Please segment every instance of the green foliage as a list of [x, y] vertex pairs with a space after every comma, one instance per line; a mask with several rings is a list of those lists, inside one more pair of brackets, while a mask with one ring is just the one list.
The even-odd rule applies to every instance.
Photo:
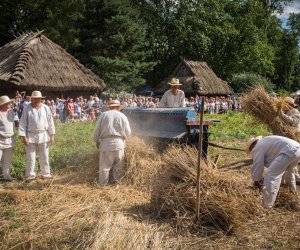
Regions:
[[131, 91], [138, 86], [143, 85], [145, 81], [142, 76], [147, 72], [152, 69], [155, 63], [149, 60], [149, 44], [146, 38], [146, 26], [140, 18], [138, 10], [126, 0], [96, 1], [86, 1], [85, 17], [84, 22], [80, 29], [80, 38], [82, 45], [76, 49], [78, 56], [88, 63], [93, 70], [104, 79], [108, 86], [118, 91], [124, 90]]
[[[276, 56], [277, 78], [274, 80], [279, 87], [284, 88], [289, 91], [298, 89], [299, 84], [296, 84], [298, 73], [299, 61], [299, 44], [300, 30], [299, 32], [300, 26], [300, 14], [292, 14], [289, 19], [288, 25], [289, 24], [291, 29], [285, 29], [283, 32], [283, 37], [279, 40], [278, 45], [277, 58]], [[293, 85], [293, 80], [296, 80], [294, 83]], [[292, 90], [292, 86], [294, 87]]]
[[102, 77], [109, 87], [118, 91], [124, 90], [129, 92], [146, 82], [154, 87], [172, 73], [182, 58], [207, 62], [220, 78], [228, 81], [232, 75], [244, 72], [251, 72], [268, 77], [276, 85], [276, 89], [296, 90], [300, 87], [299, 70], [299, 56], [300, 14], [291, 14], [288, 23], [288, 29], [283, 29], [279, 19], [273, 14], [282, 12], [285, 4], [292, 0], [275, 0], [269, 1], [245, 0], [209, 0], [195, 1], [183, 0], [179, 1], [169, 0], [55, 0], [51, 1], [43, 0], [38, 1], [2, 0], [0, 4], [0, 46], [11, 40], [20, 33], [29, 31], [44, 30], [48, 37], [69, 51], [85, 65]]
[[241, 93], [252, 87], [253, 87], [259, 84], [264, 86], [267, 92], [271, 93], [273, 90], [273, 86], [271, 82], [262, 76], [255, 73], [242, 73], [238, 74], [234, 74], [231, 79], [229, 83], [230, 85], [236, 93]]
[[4, 37], [4, 40], [0, 39], [0, 45], [11, 40], [16, 36], [24, 32], [40, 30], [44, 30], [46, 35], [55, 42], [67, 49], [77, 43], [75, 36], [77, 31], [74, 23], [82, 18], [83, 4], [84, 0], [50, 0], [52, 1], [42, 0], [38, 1], [32, 0], [25, 1], [17, 0], [3, 0], [0, 4], [1, 17], [0, 18], [0, 30], [1, 38]]

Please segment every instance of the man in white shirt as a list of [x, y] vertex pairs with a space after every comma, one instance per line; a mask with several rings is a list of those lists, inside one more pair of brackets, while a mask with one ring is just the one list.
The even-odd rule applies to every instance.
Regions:
[[23, 137], [23, 142], [25, 146], [26, 152], [26, 181], [31, 181], [36, 179], [35, 166], [36, 154], [38, 151], [40, 164], [42, 179], [52, 179], [49, 162], [49, 142], [54, 145], [54, 140], [55, 130], [54, 123], [51, 110], [47, 105], [43, 104], [42, 99], [44, 99], [40, 91], [33, 91], [31, 97], [31, 103], [24, 108], [20, 121], [19, 130], [19, 136]]
[[281, 112], [281, 117], [285, 122], [294, 127], [300, 132], [300, 112], [295, 108], [296, 106], [295, 102], [294, 104], [294, 99], [290, 97], [285, 97], [284, 100], [286, 104], [286, 105], [283, 106]]
[[94, 142], [95, 142], [100, 154], [99, 161], [99, 186], [101, 187], [105, 186], [109, 183], [110, 173], [113, 181], [117, 181], [125, 172], [124, 155], [124, 150], [126, 146], [126, 140], [127, 136], [131, 134], [131, 130], [128, 119], [124, 114], [120, 112], [121, 106], [119, 100], [111, 100], [109, 106], [110, 110], [105, 112], [101, 114], [97, 121], [94, 133]]
[[13, 179], [10, 174], [11, 163], [12, 161], [13, 147], [15, 143], [14, 137], [14, 133], [13, 129], [14, 125], [14, 113], [12, 108], [11, 110], [11, 101], [9, 97], [7, 96], [1, 96], [0, 99], [0, 158], [2, 165], [2, 170], [3, 180], [6, 181], [12, 181]]
[[[292, 192], [296, 192], [295, 168], [300, 159], [300, 143], [286, 137], [273, 135], [271, 136], [251, 138], [248, 142], [246, 151], [253, 157], [252, 177], [255, 186], [260, 187], [262, 184], [263, 190], [263, 198], [262, 203], [265, 208], [270, 208], [274, 205], [280, 186], [283, 175], [285, 174], [286, 185], [287, 183], [289, 185]], [[264, 166], [266, 169], [263, 179]]]
[[180, 84], [179, 79], [175, 78], [172, 78], [170, 83], [168, 83], [171, 87], [171, 89], [165, 92], [162, 97], [159, 104], [159, 107], [167, 108], [171, 108], [186, 107], [185, 99], [185, 95], [183, 91], [179, 89]]
[[[300, 131], [300, 112], [296, 108], [297, 106], [294, 99], [290, 97], [285, 97], [284, 100], [286, 105], [283, 106], [280, 114], [283, 121], [292, 126], [296, 128], [299, 133]], [[298, 169], [296, 169], [296, 175], [295, 173], [296, 178], [296, 182], [299, 186], [300, 182], [300, 175]]]

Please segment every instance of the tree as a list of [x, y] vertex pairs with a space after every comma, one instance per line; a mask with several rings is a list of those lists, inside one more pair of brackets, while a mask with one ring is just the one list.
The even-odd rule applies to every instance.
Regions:
[[281, 40], [278, 44], [280, 49], [278, 50], [277, 57], [276, 65], [277, 69], [277, 77], [275, 80], [277, 85], [290, 91], [292, 83], [293, 78], [292, 77], [294, 73], [297, 68], [296, 67], [298, 63], [299, 57], [299, 48], [300, 26], [300, 14], [291, 14], [289, 18], [288, 23], [289, 29], [285, 29]]
[[0, 4], [1, 17], [0, 18], [0, 32], [1, 36], [0, 42], [2, 45], [11, 40], [16, 36], [22, 33], [39, 30], [44, 30], [46, 35], [53, 41], [58, 43], [66, 49], [76, 43], [75, 39], [76, 31], [73, 26], [77, 20], [81, 18], [81, 13], [83, 9], [83, 0], [54, 0], [50, 1], [44, 0], [37, 1], [33, 0], [24, 1], [20, 0], [3, 0]]
[[148, 60], [148, 43], [146, 39], [146, 26], [141, 21], [139, 17], [139, 12], [126, 0], [98, 1], [91, 0], [86, 2], [84, 25], [80, 27], [81, 32], [79, 37], [82, 42], [81, 46], [76, 49], [76, 52], [83, 61], [87, 62], [94, 71], [104, 79], [108, 86], [117, 90], [125, 90], [130, 91], [144, 83], [143, 75], [151, 69], [155, 63]]

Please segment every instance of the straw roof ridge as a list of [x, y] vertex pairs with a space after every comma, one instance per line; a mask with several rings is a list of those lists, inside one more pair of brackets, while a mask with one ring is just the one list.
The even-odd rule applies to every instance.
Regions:
[[56, 44], [42, 34], [43, 30], [36, 32], [31, 32], [22, 35], [0, 48], [0, 80], [17, 85], [17, 86], [28, 87], [41, 88], [45, 90], [56, 91], [82, 90], [91, 91], [91, 90], [100, 91], [104, 89], [106, 85], [103, 80], [83, 65], [76, 59], [68, 53], [60, 46]]
[[[182, 84], [181, 88], [186, 94], [191, 95], [197, 94], [200, 95], [228, 95], [233, 93], [233, 91], [227, 82], [219, 78], [208, 65], [206, 62], [200, 61], [194, 61], [183, 59], [173, 72], [172, 77], [178, 78]], [[163, 92], [167, 90], [169, 86], [166, 83], [170, 80], [171, 76], [165, 80], [157, 87], [156, 92]]]
[[214, 72], [208, 65], [207, 62], [201, 61], [200, 61], [183, 60], [182, 63], [186, 65], [191, 71], [193, 74], [194, 82], [192, 87], [196, 90], [198, 94], [205, 95], [209, 94], [224, 95], [232, 94], [233, 92], [231, 88], [227, 83], [227, 82], [219, 78]]

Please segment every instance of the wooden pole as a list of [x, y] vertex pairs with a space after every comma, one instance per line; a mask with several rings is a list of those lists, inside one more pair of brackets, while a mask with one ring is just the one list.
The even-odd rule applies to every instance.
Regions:
[[201, 104], [200, 116], [199, 121], [200, 119], [199, 126], [199, 138], [198, 151], [198, 155], [197, 174], [197, 202], [196, 213], [197, 221], [199, 221], [200, 213], [200, 175], [201, 171], [200, 171], [202, 155], [202, 149], [203, 131], [203, 124], [204, 106], [204, 97], [202, 97]]

